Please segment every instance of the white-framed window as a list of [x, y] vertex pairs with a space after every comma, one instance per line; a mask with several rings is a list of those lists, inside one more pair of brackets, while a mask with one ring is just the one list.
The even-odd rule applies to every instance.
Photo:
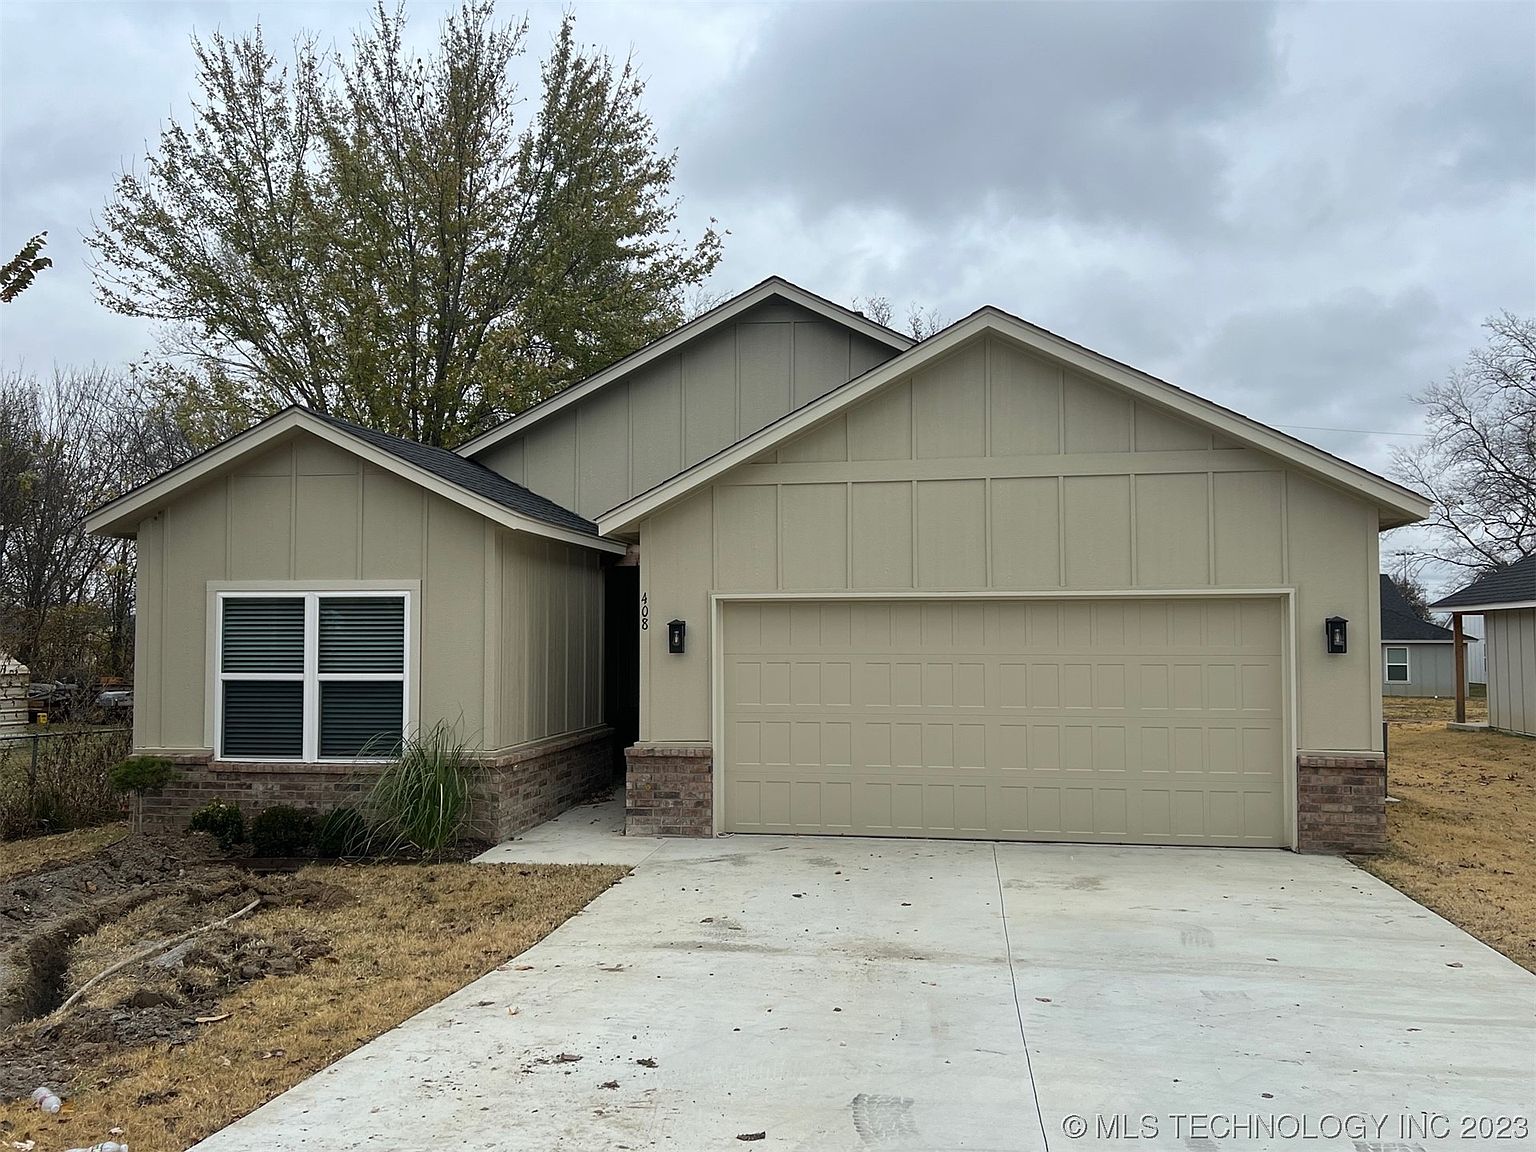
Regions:
[[1387, 647], [1385, 654], [1385, 678], [1388, 683], [1406, 683], [1410, 681], [1409, 662], [1409, 648], [1405, 646], [1399, 647]]
[[218, 759], [309, 762], [386, 758], [394, 753], [409, 717], [409, 593], [404, 591], [225, 591], [217, 594], [215, 743]]

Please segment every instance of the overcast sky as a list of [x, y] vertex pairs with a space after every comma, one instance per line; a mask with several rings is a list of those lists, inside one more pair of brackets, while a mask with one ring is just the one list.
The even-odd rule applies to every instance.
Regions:
[[[735, 292], [774, 272], [843, 303], [869, 293], [935, 308], [951, 321], [989, 302], [1381, 471], [1392, 446], [1421, 426], [1407, 395], [1450, 371], [1481, 338], [1480, 321], [1498, 308], [1536, 314], [1536, 3], [1278, 5], [1237, 3], [607, 5], [575, 2], [580, 38], [620, 55], [632, 50], [650, 81], [647, 102], [665, 147], [677, 149], [683, 224], [694, 235], [710, 215], [731, 231], [712, 289]], [[154, 345], [150, 328], [94, 304], [81, 234], [122, 168], [141, 157], [167, 115], [185, 115], [192, 76], [189, 34], [264, 26], [273, 45], [306, 28], [342, 42], [367, 13], [365, 4], [6, 1], [0, 8], [0, 245], [8, 257], [31, 233], [48, 228], [55, 267], [0, 315], [3, 366], [127, 361]], [[534, 52], [547, 47], [561, 7], [532, 7]], [[431, 41], [442, 5], [410, 4], [415, 36]]]

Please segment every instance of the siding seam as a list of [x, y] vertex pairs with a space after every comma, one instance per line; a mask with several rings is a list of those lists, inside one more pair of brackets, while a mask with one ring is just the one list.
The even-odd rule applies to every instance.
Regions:
[[1215, 517], [1216, 513], [1215, 484], [1215, 472], [1211, 471], [1207, 473], [1207, 503], [1206, 507], [1207, 523], [1207, 583], [1214, 587], [1217, 583], [1216, 536]]

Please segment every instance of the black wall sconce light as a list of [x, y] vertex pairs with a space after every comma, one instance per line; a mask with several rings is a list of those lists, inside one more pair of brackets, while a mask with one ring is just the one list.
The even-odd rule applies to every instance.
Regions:
[[680, 619], [673, 619], [667, 623], [668, 652], [672, 654], [683, 654], [685, 649], [686, 622]]
[[1342, 654], [1347, 652], [1347, 619], [1335, 616], [1325, 619], [1326, 653], [1331, 654]]

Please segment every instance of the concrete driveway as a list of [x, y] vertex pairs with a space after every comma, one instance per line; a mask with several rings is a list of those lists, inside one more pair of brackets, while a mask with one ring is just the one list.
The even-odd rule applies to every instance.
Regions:
[[613, 808], [580, 808], [487, 857], [546, 862], [595, 860], [634, 864], [635, 872], [534, 948], [201, 1144], [209, 1152], [261, 1149], [795, 1149], [804, 1152], [953, 1149], [1345, 1149], [1354, 1152], [1536, 1147], [1536, 978], [1343, 860], [1266, 851], [1152, 849], [853, 839], [738, 837], [701, 842], [624, 839], [613, 832]]

